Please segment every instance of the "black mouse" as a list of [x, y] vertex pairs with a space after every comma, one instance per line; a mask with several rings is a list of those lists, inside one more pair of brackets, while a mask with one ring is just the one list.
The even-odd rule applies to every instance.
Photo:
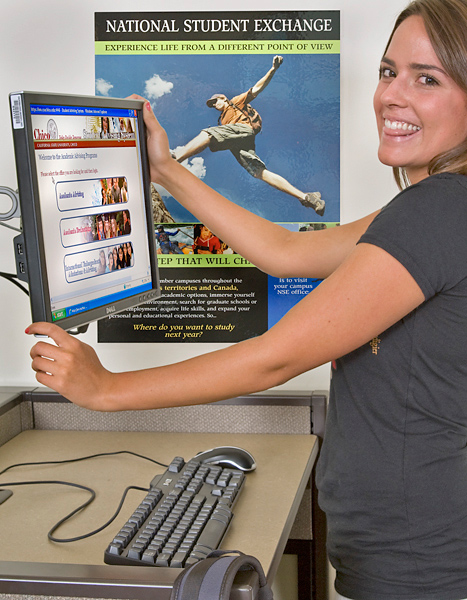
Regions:
[[238, 447], [230, 446], [219, 446], [205, 451], [199, 452], [195, 458], [209, 464], [239, 469], [245, 472], [249, 472], [256, 469], [256, 463], [254, 457], [246, 450]]

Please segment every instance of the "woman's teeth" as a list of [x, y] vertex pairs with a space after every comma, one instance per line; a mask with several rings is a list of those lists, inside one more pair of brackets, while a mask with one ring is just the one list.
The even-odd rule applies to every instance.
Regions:
[[405, 122], [395, 121], [391, 121], [386, 118], [384, 123], [387, 128], [393, 130], [397, 130], [415, 132], [420, 131], [421, 127]]

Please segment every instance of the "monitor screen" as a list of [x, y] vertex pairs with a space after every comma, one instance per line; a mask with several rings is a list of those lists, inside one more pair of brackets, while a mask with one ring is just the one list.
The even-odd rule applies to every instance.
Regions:
[[74, 96], [28, 92], [10, 93], [10, 101], [24, 242], [24, 266], [28, 280], [33, 320], [53, 322], [68, 330], [77, 328], [89, 322], [160, 296], [152, 207], [146, 149], [146, 138], [140, 101], [98, 97]]

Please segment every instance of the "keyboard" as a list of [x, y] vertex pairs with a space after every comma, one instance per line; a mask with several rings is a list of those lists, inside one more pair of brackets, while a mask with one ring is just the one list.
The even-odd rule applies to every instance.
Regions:
[[186, 463], [182, 457], [175, 457], [164, 473], [153, 478], [150, 484], [150, 490], [108, 546], [104, 554], [104, 563], [111, 564], [182, 568], [193, 564], [204, 558], [213, 550], [218, 548], [233, 518], [232, 509], [244, 485], [245, 473], [240, 470], [207, 464], [193, 459]]

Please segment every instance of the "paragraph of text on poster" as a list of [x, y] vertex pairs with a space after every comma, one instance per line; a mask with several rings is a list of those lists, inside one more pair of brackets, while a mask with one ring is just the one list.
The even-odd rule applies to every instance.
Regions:
[[227, 342], [235, 342], [262, 334], [268, 329], [268, 315], [267, 298], [268, 276], [254, 268], [232, 268], [228, 270], [213, 268], [198, 275], [191, 269], [178, 269], [163, 268], [161, 272], [161, 283], [162, 297], [155, 301], [121, 312], [101, 321], [99, 325], [99, 342], [106, 342]]

